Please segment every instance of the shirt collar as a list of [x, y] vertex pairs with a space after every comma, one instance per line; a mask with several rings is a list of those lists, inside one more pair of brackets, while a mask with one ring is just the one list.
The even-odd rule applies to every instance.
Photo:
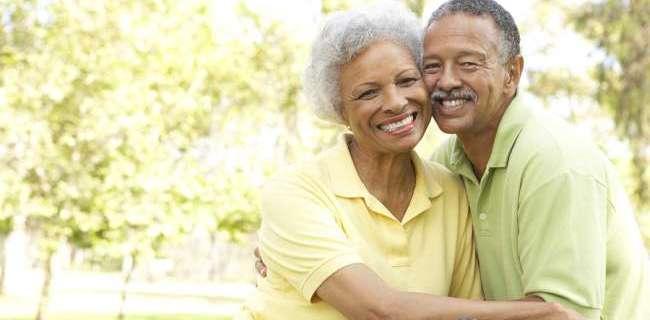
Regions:
[[[368, 202], [372, 202], [374, 198], [368, 191], [358, 175], [347, 144], [353, 135], [349, 134], [343, 134], [339, 137], [335, 146], [326, 153], [322, 159], [323, 165], [327, 168], [328, 174], [331, 178], [331, 186], [334, 193], [338, 196], [350, 198], [360, 197], [365, 198]], [[414, 196], [420, 194], [425, 194], [430, 198], [436, 197], [442, 193], [442, 187], [436, 182], [434, 177], [429, 176], [424, 164], [415, 151], [411, 151], [411, 158], [415, 168], [416, 176], [416, 184], [414, 192]]]
[[512, 150], [517, 139], [526, 122], [530, 117], [531, 110], [516, 100], [514, 100], [504, 114], [499, 124], [489, 161], [487, 166], [498, 168], [507, 166]]
[[[488, 162], [487, 167], [500, 168], [507, 166], [514, 145], [525, 123], [529, 118], [531, 114], [531, 110], [527, 107], [519, 102], [515, 99], [506, 110], [498, 126], [491, 154]], [[454, 172], [468, 171], [472, 173], [471, 164], [465, 154], [462, 144], [455, 135], [451, 142], [452, 151], [450, 157], [450, 163]]]

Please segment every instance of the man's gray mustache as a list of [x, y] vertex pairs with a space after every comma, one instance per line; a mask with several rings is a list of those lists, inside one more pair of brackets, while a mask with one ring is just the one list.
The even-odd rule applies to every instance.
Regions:
[[431, 101], [439, 101], [445, 99], [449, 100], [458, 99], [464, 99], [472, 101], [475, 101], [477, 96], [475, 92], [471, 89], [467, 88], [461, 89], [456, 89], [449, 91], [440, 90], [438, 89], [433, 92], [430, 96]]

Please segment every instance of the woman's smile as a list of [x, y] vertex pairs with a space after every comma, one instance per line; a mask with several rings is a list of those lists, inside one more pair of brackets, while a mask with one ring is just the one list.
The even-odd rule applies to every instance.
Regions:
[[412, 112], [397, 116], [387, 120], [378, 125], [377, 124], [377, 128], [386, 133], [392, 136], [401, 136], [409, 134], [413, 132], [415, 127], [415, 120], [417, 116], [417, 112]]

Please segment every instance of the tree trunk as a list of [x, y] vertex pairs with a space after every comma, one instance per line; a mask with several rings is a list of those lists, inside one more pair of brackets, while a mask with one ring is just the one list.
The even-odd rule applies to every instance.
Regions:
[[53, 276], [53, 268], [52, 263], [54, 254], [56, 250], [50, 249], [46, 251], [46, 257], [44, 267], [44, 281], [41, 290], [40, 299], [36, 316], [34, 320], [42, 320], [46, 319], [45, 314], [49, 301], [50, 295], [50, 289]]
[[216, 243], [216, 234], [212, 232], [210, 232], [210, 254], [209, 273], [208, 277], [211, 282], [215, 282], [217, 277], [219, 260], [218, 255], [214, 253], [217, 252]]
[[7, 237], [4, 235], [0, 235], [0, 296], [4, 295], [5, 280], [7, 264], [5, 245], [5, 241]]
[[127, 264], [126, 268], [123, 268], [124, 276], [123, 282], [123, 286], [121, 292], [120, 310], [117, 319], [122, 320], [125, 318], [125, 310], [127, 294], [127, 287], [131, 280], [134, 271], [136, 267], [136, 255], [137, 254], [133, 253], [129, 256], [125, 257], [125, 259], [129, 259], [130, 263], [125, 263]]
[[636, 198], [638, 207], [642, 209], [646, 209], [650, 207], [650, 186], [646, 177], [646, 172], [648, 165], [650, 162], [645, 156], [644, 148], [648, 148], [641, 141], [634, 141], [632, 144], [632, 162], [635, 180], [635, 184], [633, 192]]

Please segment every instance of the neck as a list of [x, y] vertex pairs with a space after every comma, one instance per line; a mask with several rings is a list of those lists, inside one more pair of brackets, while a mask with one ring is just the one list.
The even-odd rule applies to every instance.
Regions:
[[479, 181], [482, 177], [486, 169], [493, 147], [496, 135], [496, 128], [480, 134], [458, 134], [458, 137], [463, 146], [464, 151], [472, 166], [474, 173]]
[[401, 221], [408, 207], [415, 185], [415, 169], [411, 160], [410, 152], [397, 154], [372, 152], [359, 146], [354, 138], [349, 142], [349, 149], [357, 172], [361, 180], [371, 195], [375, 196], [399, 221]]
[[457, 135], [463, 146], [465, 153], [472, 165], [474, 173], [478, 180], [480, 181], [486, 170], [489, 159], [490, 158], [499, 125], [507, 109], [514, 97], [506, 100], [504, 103], [496, 114], [492, 115], [491, 120], [483, 127], [474, 131], [459, 133]]

